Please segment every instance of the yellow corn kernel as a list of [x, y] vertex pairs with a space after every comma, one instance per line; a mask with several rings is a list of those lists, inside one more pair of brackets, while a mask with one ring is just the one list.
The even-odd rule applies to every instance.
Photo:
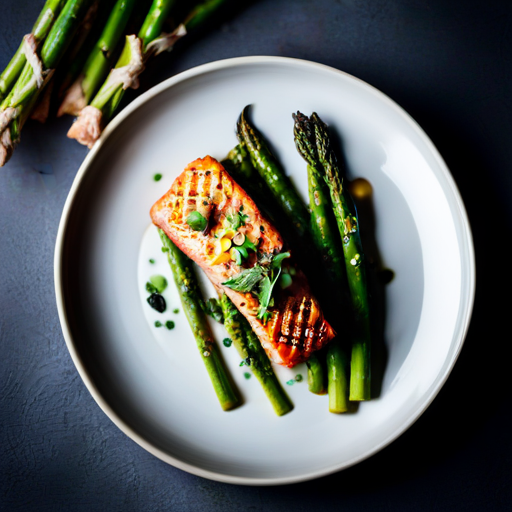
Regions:
[[225, 252], [229, 250], [231, 247], [232, 243], [231, 239], [230, 239], [225, 236], [220, 240], [221, 252]]
[[211, 265], [216, 265], [229, 262], [231, 259], [229, 252], [223, 252], [213, 257], [215, 258], [211, 261]]

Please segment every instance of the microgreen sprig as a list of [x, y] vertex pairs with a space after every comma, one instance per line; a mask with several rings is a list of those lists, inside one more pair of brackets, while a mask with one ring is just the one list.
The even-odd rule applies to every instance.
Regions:
[[232, 278], [222, 284], [236, 291], [244, 293], [250, 292], [258, 298], [259, 304], [257, 318], [262, 320], [265, 325], [271, 317], [271, 313], [267, 309], [273, 306], [273, 302], [272, 291], [281, 273], [281, 268], [283, 260], [290, 257], [289, 251], [272, 256], [265, 255], [260, 260], [258, 264], [253, 267], [244, 270]]

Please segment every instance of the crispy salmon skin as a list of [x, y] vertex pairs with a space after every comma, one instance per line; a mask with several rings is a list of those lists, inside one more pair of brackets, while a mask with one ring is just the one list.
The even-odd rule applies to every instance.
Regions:
[[[171, 240], [190, 258], [199, 265], [217, 289], [227, 294], [241, 313], [247, 318], [270, 359], [279, 364], [290, 367], [307, 360], [312, 352], [321, 348], [335, 336], [334, 330], [325, 319], [318, 301], [311, 293], [305, 275], [294, 265], [292, 257], [285, 257], [282, 236], [260, 211], [255, 203], [233, 179], [218, 161], [208, 156], [191, 162], [175, 180], [169, 191], [152, 206], [150, 213], [153, 223], [164, 231]], [[270, 300], [264, 300], [262, 290], [267, 282], [274, 278], [275, 283]], [[261, 287], [258, 294], [250, 285], [257, 281]]]

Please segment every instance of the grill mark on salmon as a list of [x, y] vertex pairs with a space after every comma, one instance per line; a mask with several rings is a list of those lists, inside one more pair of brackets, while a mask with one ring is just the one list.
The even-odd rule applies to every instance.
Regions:
[[[292, 285], [282, 290], [276, 285], [273, 292], [274, 305], [268, 309], [272, 316], [266, 323], [257, 318], [257, 298], [247, 292], [237, 292], [222, 284], [244, 270], [257, 264], [257, 255], [252, 251], [240, 267], [228, 254], [218, 252], [220, 239], [226, 231], [226, 221], [236, 213], [245, 215], [245, 221], [236, 229], [257, 246], [258, 254], [276, 255], [283, 251], [283, 240], [274, 226], [263, 216], [254, 202], [217, 161], [208, 156], [191, 163], [174, 182], [170, 190], [152, 206], [150, 214], [154, 224], [164, 230], [169, 237], [183, 252], [200, 266], [217, 289], [227, 294], [241, 313], [247, 318], [271, 360], [277, 363], [290, 367], [307, 360], [312, 352], [321, 348], [333, 338], [335, 333], [325, 318], [317, 300], [311, 293], [306, 277], [293, 263], [293, 256], [283, 261], [283, 267], [294, 271]], [[208, 220], [207, 229], [203, 232], [193, 231], [185, 221], [191, 211], [197, 211]], [[216, 262], [220, 254], [220, 263]]]

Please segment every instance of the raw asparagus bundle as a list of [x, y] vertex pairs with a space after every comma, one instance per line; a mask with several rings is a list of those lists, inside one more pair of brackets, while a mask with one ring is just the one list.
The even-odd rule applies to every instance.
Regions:
[[135, 5], [135, 0], [117, 0], [113, 7], [102, 32], [89, 55], [80, 75], [67, 91], [61, 104], [57, 115], [60, 116], [65, 114], [78, 115], [81, 109], [87, 105], [106, 77], [110, 69], [114, 52], [124, 33], [125, 29]]
[[0, 166], [4, 165], [10, 157], [19, 139], [21, 129], [45, 84], [67, 49], [91, 0], [68, 0], [50, 30], [38, 56], [36, 46], [31, 44], [25, 44], [24, 49], [26, 61], [20, 74], [9, 93], [0, 106]]
[[163, 230], [159, 229], [159, 234], [163, 244], [167, 251], [168, 258], [175, 283], [179, 292], [184, 312], [192, 329], [201, 358], [205, 366], [220, 404], [223, 410], [229, 410], [238, 406], [240, 401], [228, 372], [224, 364], [212, 334], [210, 326], [202, 307], [202, 301], [192, 261], [188, 258], [172, 243]]
[[[315, 138], [314, 126], [308, 118], [299, 112], [294, 117], [294, 140], [299, 153], [307, 163], [309, 202], [311, 214], [311, 231], [316, 249], [321, 254], [325, 278], [329, 284], [331, 299], [331, 313], [333, 317], [346, 310], [344, 302], [344, 291], [347, 287], [344, 265], [343, 251], [332, 210], [332, 205], [329, 195], [329, 190], [323, 178], [323, 168], [319, 159]], [[344, 353], [339, 336], [328, 345], [326, 359], [327, 367], [329, 406], [330, 412], [341, 413], [348, 410], [347, 378]], [[347, 329], [348, 320], [344, 318], [343, 323], [345, 333]]]
[[44, 41], [54, 22], [66, 2], [63, 0], [47, 0], [30, 34], [26, 35], [15, 54], [5, 69], [0, 76], [0, 101], [2, 101], [12, 88], [22, 71], [27, 61], [26, 51], [27, 52], [26, 46], [28, 45], [35, 49]]
[[352, 345], [350, 377], [350, 400], [357, 401], [370, 399], [370, 381], [371, 377], [370, 360], [371, 339], [370, 320], [370, 309], [366, 278], [364, 255], [362, 246], [356, 209], [353, 200], [348, 191], [343, 185], [341, 165], [338, 161], [331, 145], [327, 127], [315, 112], [309, 117], [314, 127], [314, 136], [319, 160], [324, 170], [325, 179], [329, 187], [333, 209], [342, 241], [346, 272], [354, 316], [352, 338]]
[[30, 114], [30, 119], [35, 120], [42, 124], [46, 122], [51, 114], [52, 104], [56, 96], [61, 96], [60, 91], [64, 90], [64, 83], [67, 77], [71, 75], [73, 68], [80, 62], [84, 63], [83, 56], [87, 50], [90, 50], [89, 39], [95, 32], [98, 26], [104, 22], [104, 11], [108, 4], [112, 0], [103, 1], [100, 6], [99, 0], [93, 0], [82, 19], [76, 32], [64, 56], [61, 60], [58, 67], [39, 96]]
[[77, 119], [68, 132], [68, 136], [91, 148], [99, 137], [104, 127], [115, 114], [124, 95], [125, 89], [138, 87], [138, 77], [142, 72], [148, 59], [172, 48], [175, 42], [205, 21], [225, 0], [208, 0], [193, 9], [184, 22], [177, 27], [171, 34], [162, 34], [162, 28], [174, 4], [174, 0], [154, 0], [150, 10], [137, 36], [133, 35], [127, 36], [124, 48], [114, 68], [95, 96], [87, 106], [80, 111]]
[[158, 49], [165, 45], [164, 40], [168, 42], [167, 50], [184, 33], [177, 31], [170, 36], [159, 37], [163, 26], [170, 13], [175, 0], [153, 0], [152, 4], [141, 28], [138, 35], [130, 35], [126, 36], [124, 47], [114, 69], [110, 73], [91, 103], [83, 108], [68, 132], [68, 136], [91, 148], [99, 137], [105, 125], [113, 115], [123, 96], [126, 89], [138, 87], [138, 77], [144, 69], [145, 61], [152, 53], [159, 53]]

